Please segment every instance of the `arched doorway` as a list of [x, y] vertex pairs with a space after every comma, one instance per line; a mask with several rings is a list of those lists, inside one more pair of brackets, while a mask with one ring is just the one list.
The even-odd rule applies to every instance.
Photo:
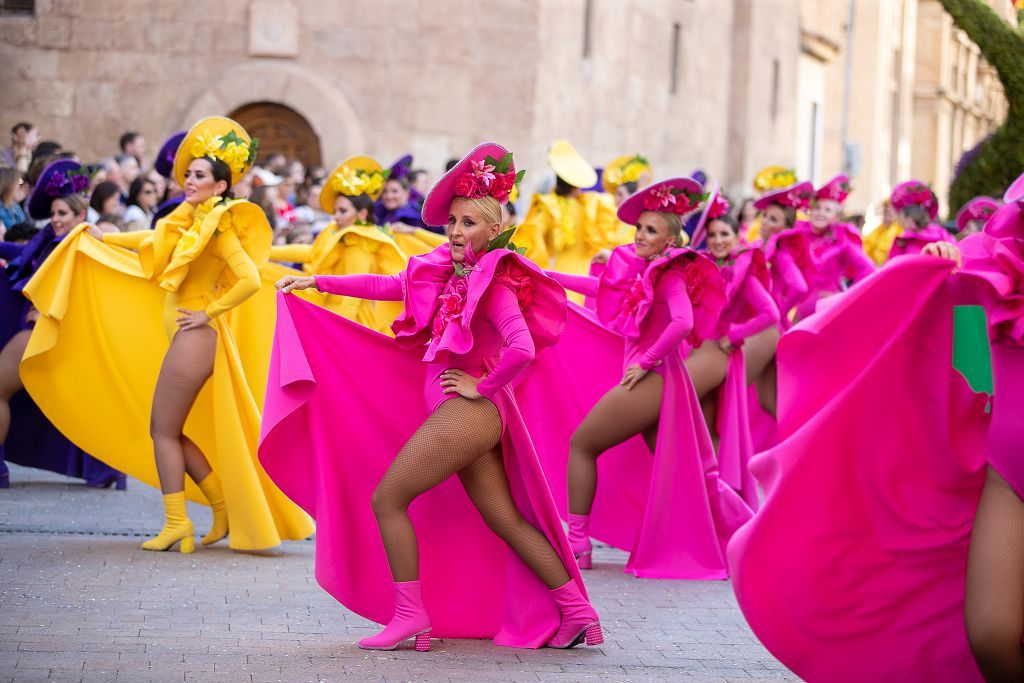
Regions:
[[289, 159], [297, 159], [308, 167], [312, 165], [322, 165], [319, 138], [304, 117], [294, 110], [284, 105], [272, 102], [256, 102], [244, 105], [233, 111], [229, 116], [237, 121], [248, 131], [251, 136], [259, 138], [259, 158], [263, 159], [274, 153], [281, 153]]

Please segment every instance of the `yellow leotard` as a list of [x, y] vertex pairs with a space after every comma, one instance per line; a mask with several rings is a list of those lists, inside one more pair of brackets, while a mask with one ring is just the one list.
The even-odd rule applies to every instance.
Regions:
[[903, 227], [896, 221], [880, 225], [862, 238], [864, 250], [868, 257], [878, 265], [884, 264], [888, 259], [891, 248], [896, 238], [903, 234]]

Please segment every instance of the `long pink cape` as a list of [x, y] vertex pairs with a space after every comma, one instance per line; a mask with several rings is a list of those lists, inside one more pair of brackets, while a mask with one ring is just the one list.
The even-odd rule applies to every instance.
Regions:
[[[691, 381], [677, 352], [664, 359], [665, 382], [656, 452], [653, 456], [639, 435], [603, 454], [598, 461], [598, 488], [592, 512], [590, 530], [595, 538], [632, 553], [625, 570], [643, 578], [722, 579], [728, 577], [723, 548], [731, 535], [752, 513], [734, 492], [719, 479], [714, 452]], [[540, 353], [515, 390], [560, 512], [567, 514], [567, 464], [570, 436], [595, 403], [621, 379], [624, 345], [622, 338], [602, 327], [589, 311], [570, 303], [569, 321], [559, 344]]]
[[[373, 490], [397, 452], [428, 415], [422, 392], [426, 366], [418, 357], [423, 351], [401, 350], [392, 340], [298, 298], [280, 294], [259, 454], [265, 469], [285, 493], [317, 520], [315, 571], [319, 584], [350, 610], [382, 624], [393, 614], [392, 580], [370, 502]], [[414, 500], [409, 511], [417, 532], [424, 599], [436, 637], [493, 638], [497, 644], [518, 647], [540, 647], [555, 633], [561, 617], [546, 587], [514, 553], [486, 527], [455, 476]], [[513, 498], [523, 516], [548, 537], [578, 585], [583, 585], [530, 439], [508, 388], [494, 396], [505, 427], [501, 443]]]
[[[751, 467], [767, 493], [761, 511], [732, 538], [728, 552], [737, 599], [750, 625], [765, 646], [787, 666], [809, 681], [972, 681], [981, 680], [968, 647], [963, 618], [964, 581], [969, 534], [984, 475], [986, 417], [983, 397], [974, 395], [952, 367], [952, 298], [947, 280], [952, 264], [929, 257], [906, 257], [882, 269], [788, 333], [778, 346], [780, 445], [755, 457]], [[881, 404], [893, 409], [873, 411], [874, 420], [865, 421], [865, 412]]]

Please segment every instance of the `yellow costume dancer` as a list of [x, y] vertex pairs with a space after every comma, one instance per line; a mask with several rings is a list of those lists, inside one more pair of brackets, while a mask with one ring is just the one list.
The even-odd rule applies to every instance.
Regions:
[[[366, 222], [373, 219], [373, 203], [380, 195], [387, 175], [378, 162], [369, 157], [357, 156], [342, 162], [330, 175], [324, 185], [320, 198], [321, 208], [335, 218], [317, 237], [311, 245], [272, 246], [270, 256], [272, 260], [302, 264], [304, 273], [326, 275], [366, 274], [395, 275], [405, 269], [408, 258], [390, 234]], [[376, 302], [306, 290], [303, 297], [340, 315], [382, 333], [391, 334], [390, 325], [403, 308], [401, 302]], [[272, 285], [285, 274], [296, 274], [290, 269], [270, 268], [265, 271], [263, 280], [269, 291], [271, 308], [277, 293]]]
[[[150, 232], [101, 235], [87, 224], [77, 226], [44, 263], [24, 291], [41, 313], [20, 368], [26, 387], [43, 411], [65, 435], [109, 464], [151, 485], [161, 485], [167, 521], [160, 534], [142, 547], [164, 551], [180, 541], [183, 553], [194, 550], [193, 528], [184, 510], [185, 496], [212, 505], [214, 526], [203, 540], [206, 545], [228, 535], [231, 549], [257, 550], [275, 547], [283, 539], [305, 539], [312, 531], [311, 519], [275, 488], [256, 459], [262, 397], [253, 394], [229, 321], [239, 304], [259, 288], [260, 269], [268, 257], [272, 232], [262, 211], [250, 202], [226, 200], [221, 196], [250, 166], [257, 146], [237, 123], [221, 117], [199, 121], [182, 142], [175, 161], [175, 176], [186, 191], [186, 200]], [[250, 370], [249, 375], [266, 374], [266, 367]]]
[[590, 187], [597, 182], [596, 172], [566, 140], [556, 141], [549, 152], [548, 160], [556, 175], [556, 186], [554, 192], [533, 197], [527, 216], [519, 227], [513, 239], [516, 244], [526, 249], [526, 256], [543, 267], [571, 274], [588, 274], [592, 257], [603, 249], [611, 249], [618, 245], [620, 236], [615, 204], [611, 196], [605, 193], [581, 192], [579, 188]]
[[[757, 173], [753, 181], [753, 188], [761, 195], [771, 191], [788, 187], [798, 182], [793, 170], [782, 166], [767, 166]], [[746, 243], [752, 243], [760, 239], [760, 215], [751, 224], [744, 237]]]
[[897, 238], [903, 234], [903, 226], [899, 223], [896, 213], [893, 209], [890, 202], [888, 198], [882, 204], [883, 216], [882, 223], [875, 229], [863, 236], [863, 248], [868, 257], [878, 265], [883, 265], [888, 259], [893, 244]]
[[[617, 207], [629, 196], [650, 183], [653, 175], [649, 162], [643, 157], [639, 155], [624, 155], [613, 160], [605, 167], [602, 177], [602, 185], [607, 193], [612, 197]], [[634, 242], [635, 227], [618, 220], [617, 239], [618, 245]]]

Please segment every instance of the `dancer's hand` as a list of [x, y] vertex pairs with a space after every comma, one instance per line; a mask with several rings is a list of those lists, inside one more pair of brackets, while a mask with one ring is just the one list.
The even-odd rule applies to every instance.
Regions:
[[611, 250], [607, 249], [602, 249], [593, 256], [591, 262], [595, 264], [606, 264], [609, 259], [611, 254]]
[[182, 308], [176, 308], [177, 312], [181, 315], [176, 320], [180, 330], [198, 329], [210, 322], [211, 318], [203, 310], [195, 311]]
[[474, 399], [483, 398], [477, 389], [477, 385], [486, 377], [486, 374], [478, 378], [474, 377], [460, 369], [448, 369], [443, 372], [441, 376], [441, 385], [445, 394], [451, 394], [456, 393], [468, 399]]
[[89, 224], [84, 231], [91, 236], [101, 241], [103, 240], [103, 232], [97, 227], [93, 225]]
[[281, 278], [275, 285], [277, 289], [286, 293], [295, 290], [302, 290], [310, 288], [316, 288], [316, 284], [315, 277], [311, 276], [300, 276], [288, 275]]
[[649, 372], [638, 365], [631, 365], [626, 370], [620, 384], [626, 388], [626, 390], [630, 390]]
[[417, 228], [403, 222], [399, 222], [391, 224], [391, 228], [394, 232], [402, 234], [413, 234], [416, 232]]
[[735, 348], [732, 343], [728, 336], [723, 336], [718, 342], [718, 344], [724, 353], [731, 355]]
[[956, 263], [957, 268], [962, 267], [962, 252], [956, 245], [945, 242], [934, 242], [925, 245], [922, 250], [922, 254], [953, 261]]

